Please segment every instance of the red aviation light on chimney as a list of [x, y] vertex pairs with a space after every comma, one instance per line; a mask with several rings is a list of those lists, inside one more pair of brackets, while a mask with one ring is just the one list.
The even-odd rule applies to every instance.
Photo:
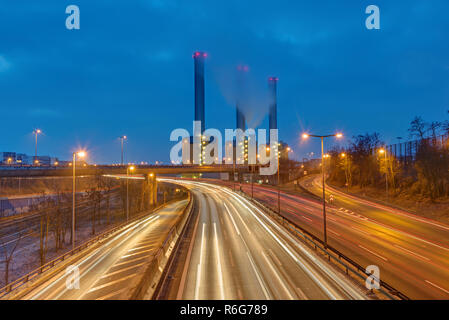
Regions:
[[278, 81], [278, 78], [276, 77], [269, 77], [268, 80], [271, 81]]
[[203, 53], [203, 52], [196, 51], [196, 53], [195, 51], [192, 57], [194, 58], [199, 57], [203, 56], [201, 57], [207, 57], [207, 53]]

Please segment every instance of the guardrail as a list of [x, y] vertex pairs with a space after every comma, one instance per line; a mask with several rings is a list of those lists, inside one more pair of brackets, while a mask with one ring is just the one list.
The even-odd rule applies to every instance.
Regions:
[[136, 287], [130, 297], [126, 297], [132, 300], [139, 300], [144, 298], [151, 299], [160, 280], [171, 254], [168, 254], [168, 251], [173, 250], [179, 238], [182, 233], [191, 214], [194, 208], [194, 197], [189, 192], [189, 203], [184, 209], [182, 214], [171, 228], [167, 236], [162, 245], [153, 256], [149, 265], [147, 266], [141, 281]]
[[123, 222], [116, 226], [114, 226], [102, 233], [97, 236], [86, 241], [77, 247], [69, 251], [49, 262], [36, 269], [25, 275], [17, 279], [0, 289], [0, 299], [15, 290], [21, 287], [28, 282], [44, 272], [54, 267], [69, 258], [91, 246], [95, 244], [99, 241], [109, 236], [119, 230], [125, 227], [129, 224], [151, 214], [165, 206], [172, 201], [166, 203], [158, 206], [153, 209], [150, 213], [146, 213], [138, 215], [132, 218], [127, 221]]
[[[351, 272], [365, 282], [367, 276], [372, 276], [372, 274], [366, 272], [366, 268], [365, 268], [333, 247], [328, 245], [325, 248], [323, 241], [294, 222], [289, 219], [284, 217], [268, 206], [259, 202], [259, 201], [253, 199], [243, 192], [239, 192], [242, 194], [250, 201], [254, 203], [274, 218], [283, 226], [290, 231], [293, 235], [298, 236], [305, 240], [305, 242], [316, 250], [320, 250], [327, 256], [329, 261], [333, 260], [338, 264], [344, 268], [347, 275]], [[395, 299], [394, 297], [403, 300], [410, 300], [410, 298], [384, 281], [379, 279], [378, 278], [381, 289], [378, 290], [390, 299]]]

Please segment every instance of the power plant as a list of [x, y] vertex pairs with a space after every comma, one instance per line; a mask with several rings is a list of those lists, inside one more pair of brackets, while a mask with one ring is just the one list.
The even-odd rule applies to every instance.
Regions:
[[[195, 140], [193, 136], [186, 140], [186, 146], [190, 152], [190, 156], [186, 163], [194, 164], [194, 154], [198, 154], [199, 164], [204, 164], [205, 148], [211, 141], [206, 141], [203, 134], [206, 129], [205, 122], [205, 61], [207, 53], [200, 51], [193, 52], [194, 66], [194, 121], [201, 121], [201, 140], [198, 147], [195, 147]], [[246, 65], [238, 65], [236, 69], [237, 71], [235, 80], [236, 88], [236, 129], [240, 129], [244, 132], [246, 128], [245, 104], [248, 100], [246, 96], [247, 81], [246, 77], [250, 67]], [[269, 129], [278, 129], [277, 118], [277, 84], [278, 78], [271, 76], [268, 80]], [[244, 141], [238, 144], [234, 139], [233, 144], [234, 151], [233, 156], [235, 162], [237, 159], [237, 149], [242, 149], [245, 163], [248, 161], [247, 155], [248, 145], [248, 140], [246, 137]], [[268, 137], [267, 144], [270, 144], [270, 135], [268, 131]], [[212, 155], [214, 158], [218, 155]]]
[[278, 129], [277, 122], [277, 84], [278, 78], [276, 77], [269, 77], [268, 80], [268, 87], [269, 93], [268, 91], [269, 107], [269, 129]]
[[240, 129], [245, 132], [246, 128], [246, 121], [244, 111], [244, 107], [243, 105], [245, 100], [244, 97], [245, 91], [244, 93], [245, 83], [245, 73], [247, 73], [249, 69], [247, 65], [240, 65], [237, 67], [236, 84], [236, 129]]
[[198, 51], [193, 54], [194, 64], [194, 79], [195, 101], [194, 121], [201, 121], [201, 133], [203, 133], [205, 129], [205, 90], [204, 67], [204, 61], [207, 56], [207, 54], [203, 52], [198, 52]]

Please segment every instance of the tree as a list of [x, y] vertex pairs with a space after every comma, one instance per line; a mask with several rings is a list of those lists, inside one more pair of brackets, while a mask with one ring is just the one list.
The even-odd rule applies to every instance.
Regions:
[[18, 226], [18, 231], [11, 233], [15, 235], [15, 239], [6, 241], [8, 240], [4, 239], [11, 234], [0, 234], [0, 251], [0, 255], [4, 258], [0, 262], [4, 264], [4, 283], [6, 286], [9, 282], [10, 266], [12, 265], [14, 254], [19, 245], [21, 241], [28, 233], [23, 226]]
[[413, 138], [424, 139], [425, 137], [426, 132], [428, 131], [426, 122], [420, 117], [416, 116], [411, 122], [410, 124], [410, 128], [408, 130], [410, 134], [410, 137]]

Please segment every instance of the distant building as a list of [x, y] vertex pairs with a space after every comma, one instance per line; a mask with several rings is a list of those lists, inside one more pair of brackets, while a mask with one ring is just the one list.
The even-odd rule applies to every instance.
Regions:
[[16, 162], [16, 153], [14, 152], [0, 152], [0, 163], [3, 164], [15, 164]]
[[[21, 153], [11, 152], [0, 152], [0, 164], [3, 165], [37, 165], [50, 166], [59, 164], [60, 162], [58, 158], [47, 156], [38, 156], [36, 160], [34, 155], [32, 156]], [[34, 162], [37, 160], [37, 163]]]
[[18, 153], [16, 157], [16, 162], [17, 164], [26, 165], [32, 165], [33, 163], [33, 157], [25, 154]]

